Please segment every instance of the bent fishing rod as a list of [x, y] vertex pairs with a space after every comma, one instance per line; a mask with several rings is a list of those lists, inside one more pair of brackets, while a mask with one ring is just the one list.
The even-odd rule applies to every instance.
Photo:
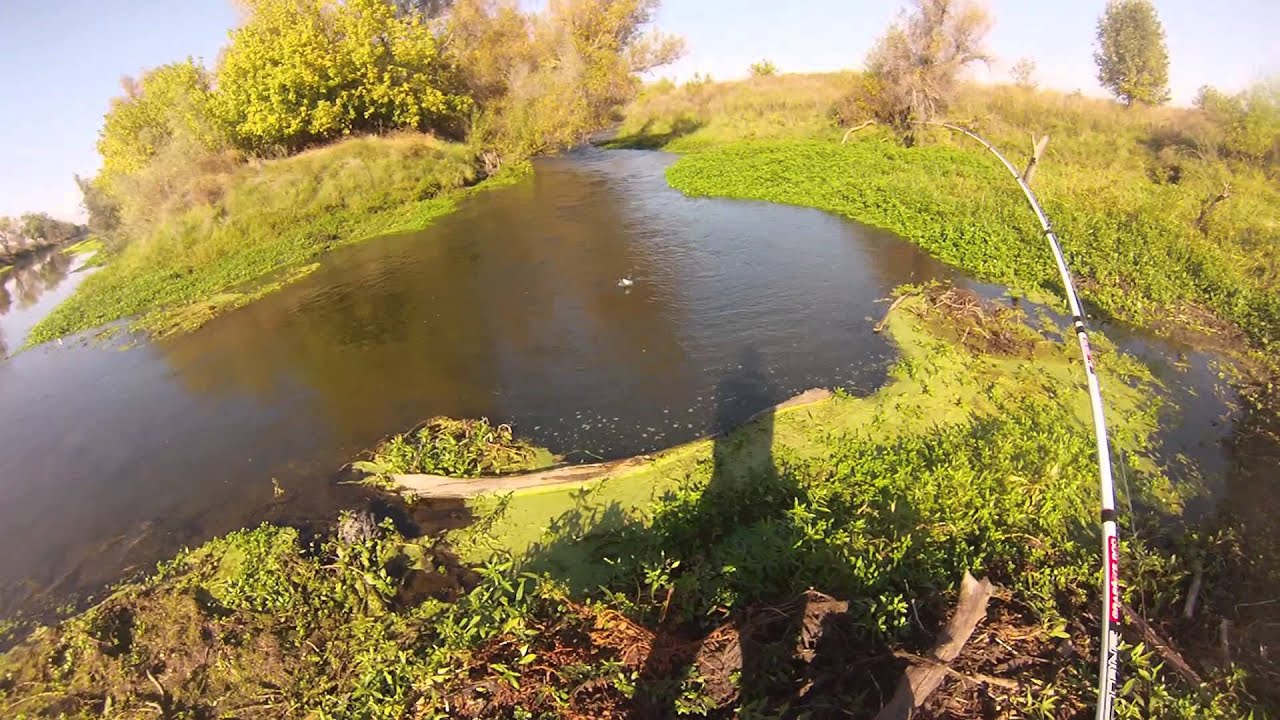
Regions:
[[1023, 176], [999, 150], [977, 134], [963, 127], [941, 122], [917, 122], [916, 124], [939, 126], [961, 133], [975, 140], [997, 157], [1014, 178], [1034, 211], [1048, 241], [1064, 286], [1073, 326], [1077, 336], [1084, 363], [1093, 421], [1101, 490], [1102, 545], [1104, 565], [1102, 595], [1101, 639], [1098, 682], [1097, 720], [1109, 720], [1113, 718], [1118, 666], [1119, 627], [1121, 620], [1121, 606], [1118, 579], [1118, 531], [1109, 443], [1100, 388], [1080, 301], [1057, 236], [1039, 202]]

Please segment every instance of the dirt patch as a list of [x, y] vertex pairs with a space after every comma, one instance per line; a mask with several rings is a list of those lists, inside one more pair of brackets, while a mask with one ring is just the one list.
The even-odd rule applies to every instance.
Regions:
[[[900, 648], [860, 640], [856, 607], [851, 614], [851, 603], [811, 590], [782, 605], [750, 607], [703, 634], [686, 628], [647, 627], [616, 611], [566, 601], [567, 612], [556, 621], [536, 628], [535, 640], [525, 645], [512, 636], [499, 637], [475, 653], [470, 671], [447, 693], [448, 702], [459, 718], [514, 717], [517, 710], [568, 718], [665, 718], [675, 716], [674, 697], [687, 703], [691, 677], [703, 712], [712, 717], [729, 717], [741, 707], [775, 708], [785, 717], [836, 718], [873, 716], [889, 699], [905, 667], [926, 661], [923, 656], [943, 629], [941, 625], [919, 633]], [[995, 597], [975, 634], [952, 663], [945, 682], [915, 714], [923, 718], [974, 718], [1010, 716], [1015, 694], [1058, 677], [1069, 666], [1078, 665], [1079, 655], [1069, 641], [1049, 638], [1037, 620], [1006, 598]], [[669, 689], [668, 698], [655, 697], [653, 688]]]

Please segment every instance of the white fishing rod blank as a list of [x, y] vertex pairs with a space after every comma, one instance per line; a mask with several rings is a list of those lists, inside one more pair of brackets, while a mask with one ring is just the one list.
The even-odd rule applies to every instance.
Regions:
[[975, 140], [996, 156], [1015, 179], [1036, 215], [1051, 248], [1066, 294], [1072, 322], [1079, 344], [1084, 363], [1093, 421], [1101, 490], [1102, 547], [1104, 566], [1102, 589], [1101, 641], [1098, 680], [1098, 698], [1096, 720], [1113, 720], [1118, 664], [1119, 627], [1121, 620], [1121, 607], [1118, 578], [1118, 532], [1109, 443], [1100, 388], [1080, 301], [1058, 239], [1036, 197], [1021, 174], [995, 147], [970, 130], [946, 123], [928, 122], [917, 124], [935, 125], [959, 132]]

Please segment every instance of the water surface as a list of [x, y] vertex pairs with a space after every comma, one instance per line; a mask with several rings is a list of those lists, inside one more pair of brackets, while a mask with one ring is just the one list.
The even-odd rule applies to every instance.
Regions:
[[[300, 522], [333, 516], [340, 507], [365, 502], [361, 490], [333, 482], [337, 468], [378, 439], [433, 415], [482, 416], [515, 424], [520, 433], [574, 459], [612, 458], [665, 447], [729, 425], [810, 386], [840, 387], [865, 395], [884, 383], [893, 348], [871, 329], [887, 308], [879, 302], [896, 285], [942, 277], [995, 294], [891, 234], [808, 209], [740, 201], [687, 198], [667, 187], [662, 173], [673, 158], [654, 152], [589, 150], [538, 162], [534, 176], [520, 185], [475, 195], [427, 231], [373, 240], [332, 253], [309, 278], [187, 335], [159, 343], [43, 346], [0, 362], [0, 615], [89, 590], [217, 534], [263, 521]], [[80, 276], [67, 266], [27, 303], [20, 290], [0, 314], [0, 336], [15, 349], [35, 319], [68, 293]], [[714, 390], [736, 375], [747, 358], [769, 381], [713, 403]]]

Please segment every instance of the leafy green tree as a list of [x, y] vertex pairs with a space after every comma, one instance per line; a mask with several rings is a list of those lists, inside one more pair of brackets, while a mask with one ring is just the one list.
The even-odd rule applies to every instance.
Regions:
[[234, 31], [217, 72], [216, 112], [238, 146], [253, 153], [294, 152], [314, 144], [354, 134], [405, 129], [457, 134], [462, 118], [472, 107], [470, 98], [459, 92], [457, 77], [443, 57], [436, 37], [420, 12], [399, 14], [392, 3], [382, 0], [244, 0], [249, 17], [243, 26]]
[[124, 95], [113, 99], [99, 135], [97, 147], [103, 161], [101, 180], [103, 188], [111, 189], [119, 178], [142, 170], [152, 158], [180, 134], [202, 145], [214, 146], [221, 141], [221, 132], [210, 119], [208, 112], [212, 78], [205, 69], [189, 59], [183, 62], [164, 65], [147, 72], [139, 79], [126, 78], [123, 82]]
[[1155, 106], [1168, 101], [1168, 56], [1163, 29], [1156, 11], [1150, 0], [1110, 0], [1097, 26], [1097, 49], [1093, 57], [1099, 68], [1098, 79], [1102, 85], [1128, 106], [1136, 102]]
[[22, 215], [19, 222], [20, 234], [30, 241], [39, 244], [54, 244], [66, 241], [76, 236], [82, 232], [81, 226], [70, 222], [59, 220], [43, 212], [29, 212]]

